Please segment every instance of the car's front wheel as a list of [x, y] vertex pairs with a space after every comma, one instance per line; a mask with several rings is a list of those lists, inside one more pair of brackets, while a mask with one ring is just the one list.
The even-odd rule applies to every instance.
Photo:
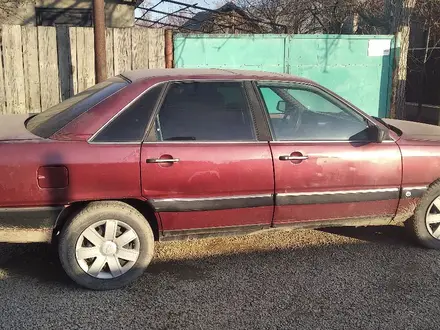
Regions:
[[413, 217], [409, 221], [409, 227], [419, 242], [426, 247], [440, 250], [440, 180], [429, 187], [429, 188], [421, 199], [416, 209]]
[[154, 248], [154, 236], [148, 221], [135, 209], [129, 205], [121, 202], [95, 202], [88, 205], [64, 226], [59, 239], [59, 255], [62, 266], [68, 275], [77, 283], [89, 289], [102, 290], [116, 289], [128, 284], [141, 275], [152, 259]]

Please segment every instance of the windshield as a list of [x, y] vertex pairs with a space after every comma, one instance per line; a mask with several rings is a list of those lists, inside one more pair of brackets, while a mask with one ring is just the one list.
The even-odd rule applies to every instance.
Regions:
[[60, 103], [29, 119], [26, 123], [26, 128], [34, 134], [47, 139], [79, 116], [111, 95], [120, 90], [128, 84], [127, 81], [119, 77], [113, 77], [92, 87]]

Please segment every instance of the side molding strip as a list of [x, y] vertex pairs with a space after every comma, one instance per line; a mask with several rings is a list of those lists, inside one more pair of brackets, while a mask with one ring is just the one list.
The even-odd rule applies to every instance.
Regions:
[[358, 190], [325, 192], [313, 193], [281, 193], [276, 195], [276, 205], [303, 205], [316, 204], [339, 203], [361, 202], [385, 200], [399, 199], [400, 192], [400, 188], [386, 188], [384, 189]]
[[[241, 208], [248, 208], [274, 205], [273, 195], [267, 194], [262, 195], [253, 195], [225, 197], [197, 198], [177, 198], [155, 199], [149, 200], [157, 212], [173, 212], [200, 211], [219, 210]], [[385, 188], [383, 189], [356, 190], [319, 192], [307, 193], [281, 193], [275, 195], [275, 204], [279, 206], [286, 205], [304, 205], [317, 204], [340, 203], [361, 202], [400, 199], [400, 188]]]
[[177, 212], [200, 211], [219, 210], [241, 208], [247, 208], [267, 206], [274, 206], [274, 199], [272, 194], [266, 194], [262, 195], [254, 195], [242, 196], [222, 197], [200, 198], [178, 198], [156, 199], [149, 200], [157, 212]]
[[413, 198], [421, 198], [428, 188], [425, 186], [420, 186], [416, 187], [405, 187], [402, 189], [402, 193], [401, 197], [404, 199]]

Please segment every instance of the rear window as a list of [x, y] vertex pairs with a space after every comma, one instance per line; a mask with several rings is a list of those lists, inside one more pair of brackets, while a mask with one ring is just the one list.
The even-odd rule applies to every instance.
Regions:
[[84, 91], [60, 103], [29, 119], [26, 124], [26, 128], [31, 132], [36, 135], [44, 138], [48, 138], [54, 134], [75, 119], [108, 97], [117, 92], [127, 85], [129, 85], [127, 81], [119, 77], [113, 77], [105, 81], [95, 85]]

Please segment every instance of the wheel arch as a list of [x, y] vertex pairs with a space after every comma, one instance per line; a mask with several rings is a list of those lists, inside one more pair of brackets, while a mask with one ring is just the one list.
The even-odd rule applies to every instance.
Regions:
[[142, 214], [149, 223], [152, 229], [154, 236], [155, 240], [158, 241], [160, 236], [161, 229], [161, 225], [159, 216], [155, 212], [153, 206], [147, 201], [136, 199], [131, 199], [100, 200], [81, 201], [70, 204], [63, 209], [58, 216], [54, 228], [54, 237], [58, 235], [66, 223], [92, 202], [107, 201], [123, 202], [133, 207]]

